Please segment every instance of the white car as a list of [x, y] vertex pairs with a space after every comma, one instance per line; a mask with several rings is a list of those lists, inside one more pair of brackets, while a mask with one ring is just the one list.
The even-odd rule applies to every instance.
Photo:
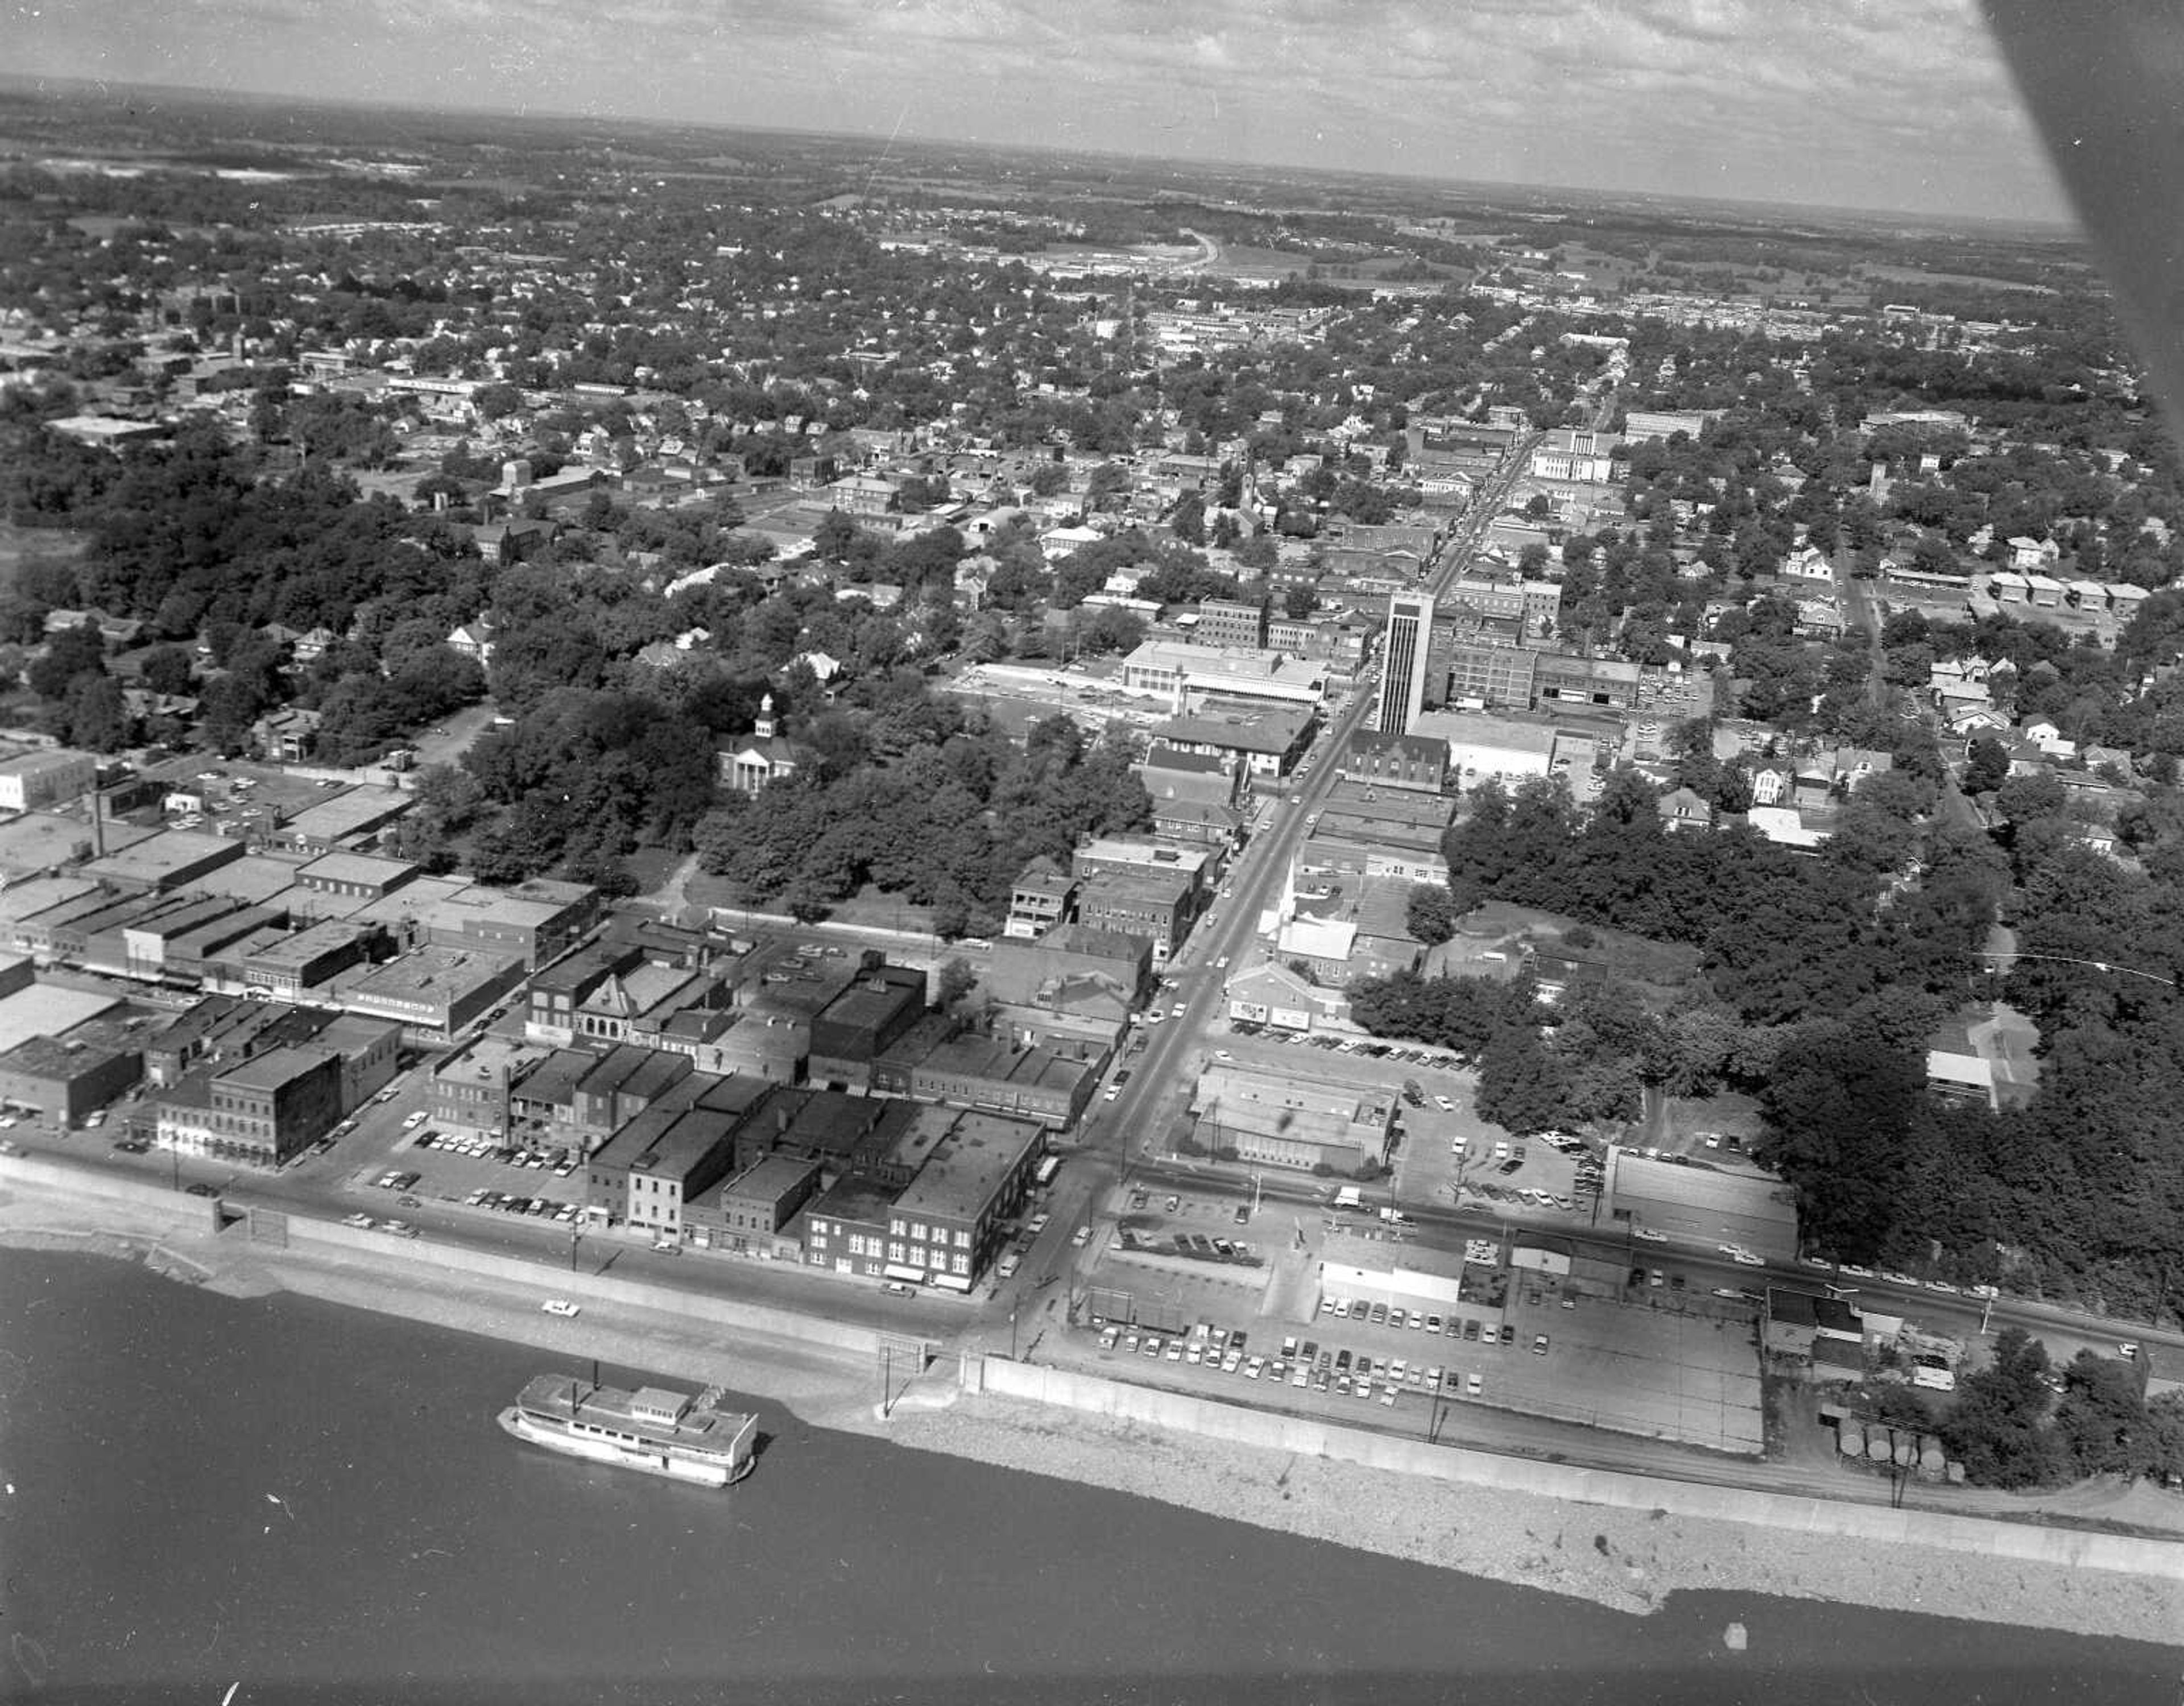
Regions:
[[1637, 1228], [1634, 1235], [1638, 1240], [1652, 1243], [1665, 1243], [1669, 1241], [1667, 1235], [1658, 1231], [1645, 1228]]
[[565, 1319], [574, 1319], [581, 1313], [580, 1306], [568, 1299], [553, 1298], [545, 1301], [541, 1306], [543, 1312]]
[[414, 1130], [423, 1123], [427, 1116], [424, 1111], [420, 1110], [412, 1112], [404, 1118], [401, 1129], [405, 1131]]
[[1089, 1242], [1090, 1230], [1089, 1226], [1081, 1225], [1073, 1231], [1071, 1242], [1073, 1247], [1083, 1248]]
[[1218, 957], [1215, 962], [1215, 969], [1226, 969], [1229, 963], [1229, 956], [1224, 955]]
[[1180, 1018], [1184, 1016], [1186, 1009], [1184, 1003], [1178, 1002], [1172, 1005], [1169, 1016]]
[[1751, 1252], [1740, 1250], [1733, 1253], [1732, 1259], [1738, 1265], [1756, 1268], [1763, 1268], [1766, 1264], [1763, 1258]]

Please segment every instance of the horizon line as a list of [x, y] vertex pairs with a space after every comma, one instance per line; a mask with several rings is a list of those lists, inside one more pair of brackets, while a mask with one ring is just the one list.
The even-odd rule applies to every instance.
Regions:
[[861, 144], [967, 148], [996, 155], [1017, 153], [1058, 159], [1245, 170], [1272, 177], [1291, 175], [1308, 180], [1370, 179], [1479, 192], [1637, 203], [1668, 202], [1698, 209], [1765, 209], [1854, 220], [1914, 221], [1949, 229], [1971, 227], [2036, 233], [2081, 243], [2087, 241], [2081, 225], [2040, 216], [1928, 212], [1916, 209], [1796, 200], [1766, 202], [1680, 191], [1624, 189], [1450, 176], [1383, 168], [1370, 170], [1240, 159], [1223, 156], [1164, 155], [1113, 148], [1064, 148], [1050, 143], [995, 142], [914, 132], [884, 137], [880, 131], [812, 130], [783, 125], [554, 108], [476, 106], [190, 84], [152, 83], [71, 75], [0, 70], [0, 88], [18, 88], [49, 99], [65, 89], [92, 90], [125, 102], [129, 92], [186, 98], [214, 106], [276, 107], [416, 114], [441, 118], [558, 124], [622, 125], [645, 131], [690, 130]]

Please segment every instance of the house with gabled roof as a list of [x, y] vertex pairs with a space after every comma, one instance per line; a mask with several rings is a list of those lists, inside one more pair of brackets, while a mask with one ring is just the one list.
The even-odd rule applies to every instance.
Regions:
[[1712, 806], [1693, 789], [1686, 786], [1680, 786], [1661, 797], [1656, 806], [1666, 830], [1674, 831], [1710, 828], [1713, 815]]

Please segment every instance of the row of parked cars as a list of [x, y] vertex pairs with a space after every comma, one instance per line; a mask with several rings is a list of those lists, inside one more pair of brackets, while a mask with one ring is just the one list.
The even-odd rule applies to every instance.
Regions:
[[1488, 1345], [1513, 1345], [1516, 1336], [1515, 1327], [1505, 1324], [1497, 1328], [1474, 1317], [1444, 1316], [1379, 1302], [1323, 1296], [1319, 1313], [1333, 1318], [1359, 1320], [1372, 1325], [1385, 1325], [1398, 1330], [1407, 1330]]
[[1120, 1352], [1306, 1390], [1392, 1406], [1401, 1393], [1481, 1396], [1484, 1379], [1474, 1371], [1468, 1375], [1435, 1365], [1412, 1364], [1401, 1358], [1374, 1358], [1368, 1354], [1285, 1336], [1279, 1354], [1269, 1357], [1251, 1352], [1246, 1332], [1199, 1322], [1182, 1335], [1168, 1336], [1111, 1324], [1102, 1331], [1099, 1342], [1101, 1352]]
[[1231, 1033], [1245, 1036], [1265, 1035], [1271, 1040], [1329, 1050], [1340, 1053], [1441, 1069], [1457, 1069], [1469, 1064], [1466, 1056], [1425, 1047], [1390, 1044], [1323, 1033], [1299, 1033], [1247, 1020], [1232, 1021]]
[[421, 1149], [434, 1149], [472, 1158], [496, 1160], [513, 1167], [551, 1171], [556, 1178], [569, 1178], [575, 1169], [572, 1152], [566, 1148], [545, 1151], [504, 1147], [481, 1138], [460, 1138], [427, 1130], [419, 1135], [415, 1146]]
[[513, 1195], [496, 1190], [482, 1189], [472, 1191], [464, 1200], [466, 1206], [495, 1210], [532, 1218], [544, 1218], [560, 1224], [575, 1220], [580, 1211], [576, 1204], [539, 1197]]

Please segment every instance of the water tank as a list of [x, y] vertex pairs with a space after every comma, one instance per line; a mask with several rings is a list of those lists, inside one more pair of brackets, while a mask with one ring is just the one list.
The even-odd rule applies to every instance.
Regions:
[[1908, 1435], [1900, 1435], [1896, 1437], [1893, 1452], [1893, 1461], [1897, 1467], [1908, 1469], [1914, 1466], [1918, 1459], [1918, 1446], [1915, 1437]]
[[1892, 1455], [1892, 1448], [1886, 1430], [1876, 1427], [1869, 1431], [1866, 1454], [1869, 1461], [1883, 1463], [1889, 1462]]
[[1838, 1450], [1845, 1458], [1864, 1458], [1866, 1450], [1866, 1433], [1863, 1424], [1857, 1421], [1846, 1419], [1838, 1427]]
[[1922, 1475], [1938, 1479], [1945, 1474], [1946, 1454], [1939, 1441], [1929, 1436], [1920, 1441], [1919, 1468]]

